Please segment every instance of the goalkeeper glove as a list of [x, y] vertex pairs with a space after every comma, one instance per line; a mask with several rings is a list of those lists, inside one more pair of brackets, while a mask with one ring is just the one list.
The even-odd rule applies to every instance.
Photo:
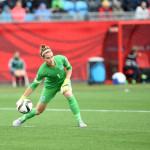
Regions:
[[61, 92], [62, 94], [67, 91], [72, 89], [71, 88], [69, 85], [70, 80], [69, 79], [65, 79], [61, 87]]
[[24, 99], [27, 99], [27, 97], [23, 95], [22, 95], [20, 99], [16, 102], [17, 107], [19, 103], [19, 102]]

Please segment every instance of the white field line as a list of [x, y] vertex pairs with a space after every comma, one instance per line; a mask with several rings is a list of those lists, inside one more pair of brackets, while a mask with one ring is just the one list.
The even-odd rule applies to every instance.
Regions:
[[[92, 110], [86, 109], [82, 109], [79, 111], [90, 112], [127, 112], [140, 113], [150, 113], [150, 111], [138, 110]], [[72, 111], [69, 109], [45, 109], [48, 111]], [[0, 110], [18, 110], [15, 108], [0, 108]]]

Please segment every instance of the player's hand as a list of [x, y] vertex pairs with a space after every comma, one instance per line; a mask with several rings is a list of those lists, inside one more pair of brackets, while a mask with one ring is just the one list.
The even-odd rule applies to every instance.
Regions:
[[18, 101], [16, 103], [17, 107], [18, 105], [19, 104], [21, 100], [26, 99], [27, 99], [27, 97], [23, 95], [22, 95]]
[[69, 85], [70, 80], [69, 79], [65, 79], [61, 87], [61, 92], [62, 94], [67, 91], [72, 89], [71, 88]]

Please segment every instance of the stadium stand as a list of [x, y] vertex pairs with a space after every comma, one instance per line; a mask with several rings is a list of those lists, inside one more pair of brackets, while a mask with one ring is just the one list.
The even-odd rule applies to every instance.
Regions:
[[75, 13], [75, 6], [73, 2], [71, 1], [65, 1], [64, 4], [64, 10], [68, 12], [70, 15], [74, 15]]
[[77, 12], [83, 15], [87, 15], [88, 11], [88, 6], [86, 2], [84, 1], [76, 1], [75, 3], [75, 7]]
[[88, 3], [88, 11], [91, 12], [98, 12], [98, 8], [100, 7], [100, 1], [94, 0], [89, 0]]
[[[125, 0], [77, 0], [79, 1], [73, 0], [26, 0], [22, 0], [22, 5], [23, 7], [26, 11], [26, 16], [24, 22], [40, 21], [35, 18], [37, 18], [35, 14], [39, 8], [40, 3], [45, 3], [46, 7], [52, 12], [53, 17], [49, 16], [49, 20], [46, 21], [66, 21], [71, 20], [69, 21], [78, 20], [106, 20], [128, 20], [139, 19], [135, 16], [137, 16], [135, 13], [136, 8], [140, 7], [142, 0], [134, 0], [134, 4], [133, 1]], [[18, 2], [15, 0], [11, 1], [2, 0], [4, 1], [0, 1], [0, 21], [3, 22], [8, 22], [6, 21], [10, 19], [4, 19], [4, 15], [6, 16], [5, 18], [9, 18], [9, 16], [3, 13], [3, 17], [1, 13], [1, 12], [6, 9], [5, 5], [6, 6], [12, 9], [15, 7], [15, 2]], [[112, 10], [111, 15], [110, 14], [105, 12], [105, 10], [102, 14], [100, 10], [103, 8], [100, 6], [107, 5], [105, 4], [109, 5], [109, 10]], [[61, 15], [60, 13], [58, 14], [54, 11], [58, 6], [61, 10], [65, 10], [66, 11], [61, 11]], [[145, 11], [150, 11], [149, 6], [149, 1], [145, 0], [148, 9]], [[147, 17], [142, 19], [149, 19], [149, 15]], [[82, 15], [86, 15], [86, 17], [82, 17], [80, 16]], [[120, 6], [117, 4], [121, 4]], [[125, 13], [121, 12], [125, 11]], [[48, 17], [46, 13], [46, 17]], [[77, 14], [82, 14], [80, 15]], [[69, 16], [71, 15], [72, 17]]]

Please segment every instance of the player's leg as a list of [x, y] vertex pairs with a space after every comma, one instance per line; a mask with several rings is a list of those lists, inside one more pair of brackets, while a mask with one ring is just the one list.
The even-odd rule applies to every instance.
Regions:
[[25, 70], [17, 69], [19, 70], [15, 70], [14, 73], [14, 75], [20, 77], [21, 76], [25, 76], [26, 74]]
[[26, 85], [25, 84], [25, 79], [23, 75], [21, 78], [22, 82], [22, 86]]
[[24, 122], [28, 119], [29, 119], [35, 116], [36, 115], [38, 115], [42, 113], [45, 109], [48, 103], [44, 103], [38, 102], [37, 106], [35, 107], [37, 108], [33, 108], [31, 112], [26, 114], [22, 117], [21, 118], [23, 121]]
[[[20, 78], [22, 82], [22, 86], [26, 85], [25, 84], [25, 79], [24, 78], [26, 74], [25, 70], [19, 69], [14, 71], [14, 75], [19, 79]], [[17, 85], [18, 85], [18, 84], [17, 83]]]
[[135, 71], [134, 72], [132, 79], [133, 77], [132, 82], [132, 84], [135, 84], [139, 74], [140, 75], [141, 75], [140, 71], [138, 67], [133, 67], [131, 68]]
[[31, 118], [35, 116], [36, 115], [38, 115], [42, 113], [45, 109], [48, 103], [41, 103], [39, 101], [36, 107], [37, 108], [34, 108], [31, 110], [32, 111], [26, 114], [20, 118], [19, 118], [13, 122], [13, 126], [19, 126], [26, 121], [26, 120]]
[[19, 80], [20, 82], [20, 70], [19, 69], [14, 71], [14, 75], [16, 79], [16, 83], [18, 87], [20, 85]]
[[19, 78], [20, 77], [16, 76], [15, 75], [16, 85], [19, 86]]
[[72, 93], [72, 90], [69, 90], [65, 92], [64, 95], [67, 99], [69, 104], [69, 106], [75, 117], [79, 127], [86, 127], [88, 126], [84, 123], [83, 123], [80, 113], [78, 104], [75, 98]]
[[53, 88], [51, 89], [43, 88], [42, 94], [41, 95], [40, 100], [37, 105], [36, 108], [34, 108], [31, 110], [32, 111], [26, 114], [20, 118], [19, 118], [13, 122], [14, 127], [15, 126], [19, 126], [28, 119], [29, 119], [35, 116], [36, 115], [38, 115], [42, 113], [45, 109], [47, 105], [52, 99], [56, 94], [59, 89]]

